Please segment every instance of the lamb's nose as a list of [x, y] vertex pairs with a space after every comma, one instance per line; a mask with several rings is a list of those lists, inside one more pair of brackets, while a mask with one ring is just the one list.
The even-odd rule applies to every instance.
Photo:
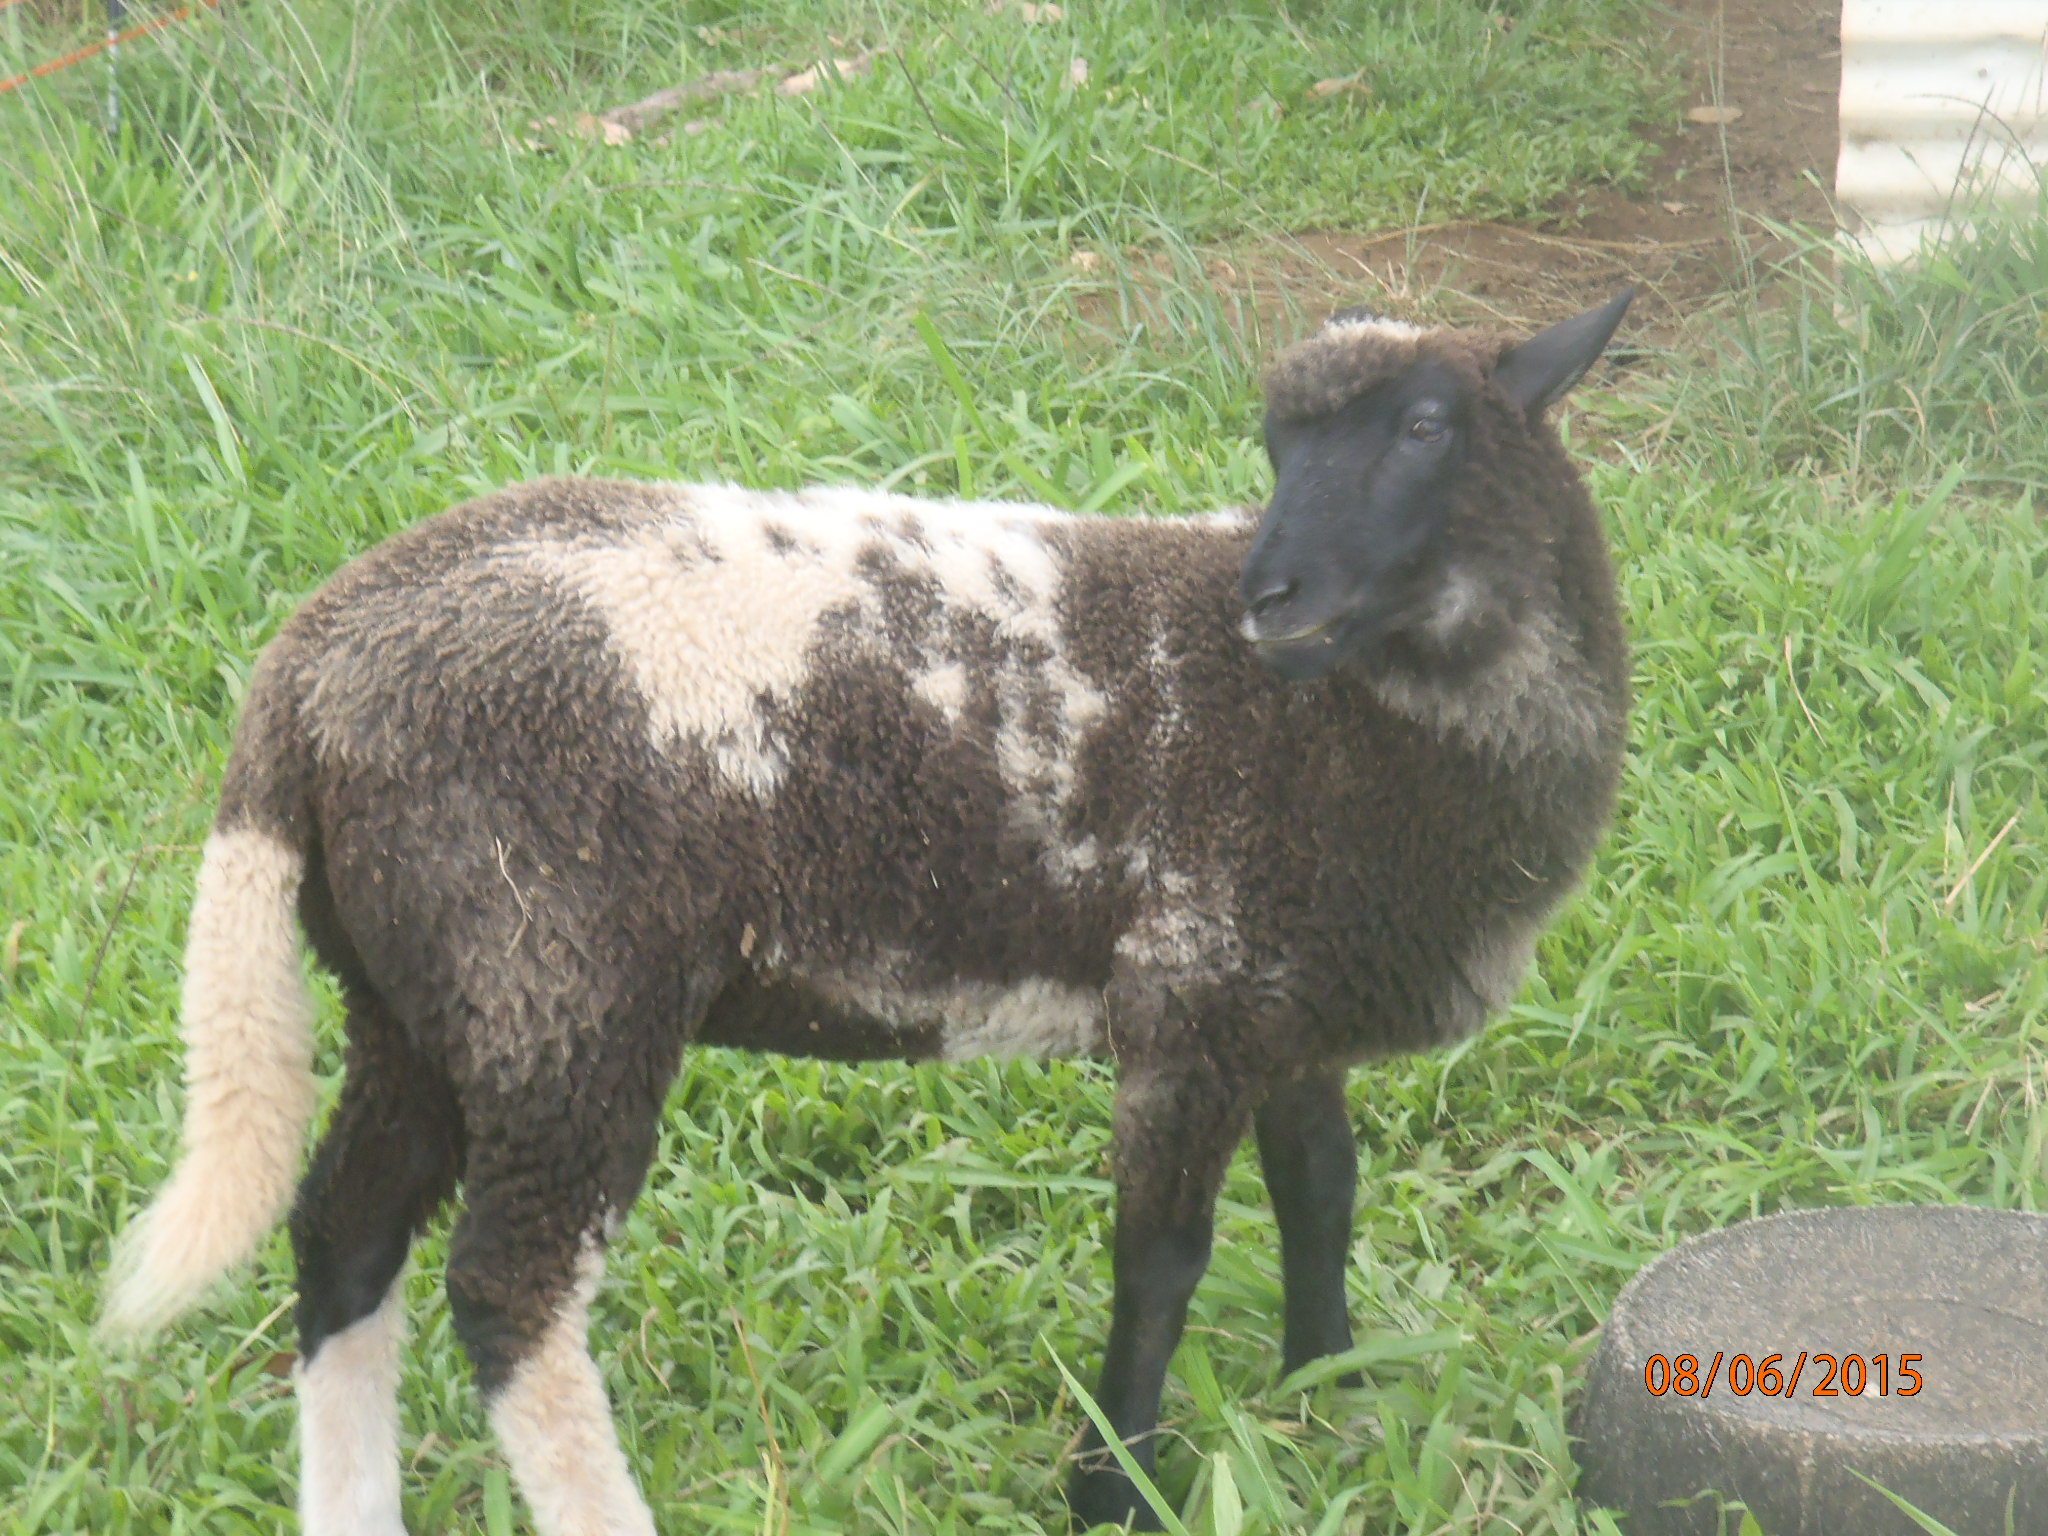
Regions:
[[1248, 614], [1255, 619], [1261, 618], [1282, 606], [1299, 592], [1300, 584], [1297, 579], [1290, 578], [1270, 585], [1249, 600], [1247, 607]]

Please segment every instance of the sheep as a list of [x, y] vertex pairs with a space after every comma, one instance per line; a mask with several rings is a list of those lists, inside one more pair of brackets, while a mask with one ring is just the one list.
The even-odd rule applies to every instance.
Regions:
[[[1611, 808], [1628, 706], [1626, 649], [1598, 515], [1544, 415], [1605, 349], [1632, 293], [1522, 343], [1343, 312], [1277, 360], [1264, 385], [1275, 490], [1266, 511], [1124, 519], [873, 493], [548, 479], [435, 515], [346, 564], [285, 623], [253, 669], [196, 883], [181, 996], [188, 1098], [175, 1174], [117, 1247], [104, 1326], [134, 1336], [192, 1305], [286, 1210], [298, 1270], [303, 1528], [312, 1536], [401, 1536], [396, 1401], [402, 1267], [419, 1228], [464, 1184], [445, 1277], [452, 1317], [516, 1481], [545, 1536], [643, 1536], [656, 1528], [619, 1446], [585, 1333], [607, 1246], [647, 1174], [666, 1090], [687, 1042], [851, 1060], [1082, 1054], [1115, 1060], [1113, 1307], [1097, 1402], [1148, 1472], [1165, 1374], [1210, 1250], [1213, 1203], [1234, 1147], [1251, 1131], [1276, 1205], [1284, 1285], [1283, 1368], [1350, 1348], [1344, 1281], [1357, 1170], [1343, 1083], [1352, 1064], [1464, 1038], [1513, 995], [1543, 924], [1580, 877]], [[313, 1099], [311, 1021], [293, 915], [346, 1002], [345, 1079], [327, 1130], [292, 1196]], [[1072, 1519], [1159, 1527], [1100, 1435], [1086, 1437], [1070, 1478]]]

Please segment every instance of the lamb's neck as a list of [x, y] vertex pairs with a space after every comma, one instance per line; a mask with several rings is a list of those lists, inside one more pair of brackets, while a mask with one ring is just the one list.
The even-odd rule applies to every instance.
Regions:
[[1386, 707], [1513, 767], [1539, 754], [1578, 759], [1600, 755], [1620, 710], [1597, 671], [1559, 619], [1541, 612], [1520, 619], [1509, 638], [1488, 661], [1453, 674], [1386, 660], [1367, 669], [1372, 688]]

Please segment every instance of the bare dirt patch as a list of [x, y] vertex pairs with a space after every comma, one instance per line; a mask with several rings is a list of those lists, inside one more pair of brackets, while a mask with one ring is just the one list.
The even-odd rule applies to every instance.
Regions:
[[[1646, 339], [1669, 340], [1743, 274], [1744, 263], [1766, 262], [1781, 251], [1762, 221], [1831, 229], [1839, 80], [1839, 0], [1673, 0], [1669, 14], [1674, 56], [1683, 55], [1690, 80], [1681, 115], [1664, 133], [1644, 191], [1589, 188], [1561, 202], [1551, 219], [1534, 227], [1459, 222], [1363, 235], [1316, 232], [1220, 249], [1209, 263], [1210, 278], [1231, 297], [1241, 319], [1269, 340], [1285, 338], [1288, 308], [1314, 316], [1345, 304], [1382, 303], [1393, 312], [1525, 329], [1575, 313], [1633, 281], [1643, 286], [1630, 329]], [[1238, 280], [1245, 272], [1259, 273], [1261, 292]]]

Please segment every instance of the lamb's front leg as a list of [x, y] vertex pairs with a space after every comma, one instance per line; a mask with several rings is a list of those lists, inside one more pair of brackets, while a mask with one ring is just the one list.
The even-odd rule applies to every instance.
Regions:
[[[1155, 1431], [1167, 1367], [1184, 1327], [1188, 1303], [1209, 1259], [1215, 1198], [1234, 1149], [1244, 1133], [1256, 1092], [1252, 1085], [1228, 1082], [1212, 1061], [1195, 1060], [1127, 1073], [1119, 1087], [1114, 1130], [1117, 1207], [1114, 1247], [1114, 1312], [1096, 1402], [1148, 1476], [1156, 1463]], [[1163, 1528], [1091, 1424], [1070, 1487], [1070, 1506], [1077, 1527], [1130, 1520], [1138, 1531]]]
[[[1255, 1113], [1256, 1139], [1281, 1238], [1285, 1312], [1283, 1375], [1315, 1359], [1349, 1350], [1353, 1341], [1346, 1306], [1345, 1281], [1356, 1188], [1357, 1150], [1344, 1095], [1344, 1073], [1335, 1070], [1276, 1085]], [[1361, 1378], [1354, 1372], [1337, 1378], [1340, 1386], [1360, 1386]]]

